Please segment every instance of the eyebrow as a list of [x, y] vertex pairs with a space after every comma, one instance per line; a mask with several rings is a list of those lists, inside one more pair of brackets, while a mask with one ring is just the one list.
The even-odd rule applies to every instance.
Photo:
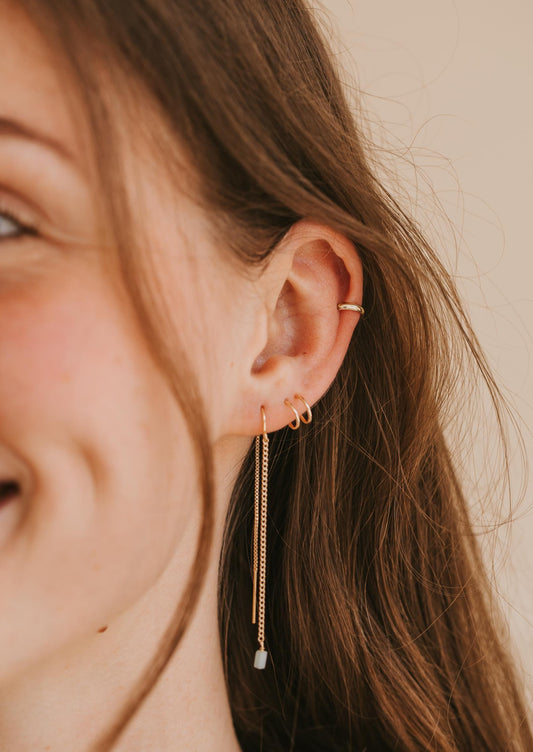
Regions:
[[46, 134], [39, 132], [30, 126], [19, 121], [4, 117], [0, 117], [0, 135], [12, 135], [21, 138], [41, 143], [53, 151], [61, 157], [72, 163], [75, 162], [74, 156], [61, 142]]

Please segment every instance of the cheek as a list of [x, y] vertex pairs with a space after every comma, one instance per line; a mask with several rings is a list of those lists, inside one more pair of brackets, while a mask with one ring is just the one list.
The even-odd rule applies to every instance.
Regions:
[[122, 311], [96, 275], [86, 274], [77, 282], [74, 274], [41, 288], [34, 284], [31, 293], [0, 294], [0, 442], [27, 464], [35, 480], [29, 498], [14, 500], [20, 511], [19, 525], [0, 547], [0, 647], [0, 664], [4, 673], [22, 660], [31, 660], [79, 634], [95, 630], [140, 597], [164, 569], [194, 509], [194, 460], [185, 424], [164, 380], [152, 365], [134, 322]]

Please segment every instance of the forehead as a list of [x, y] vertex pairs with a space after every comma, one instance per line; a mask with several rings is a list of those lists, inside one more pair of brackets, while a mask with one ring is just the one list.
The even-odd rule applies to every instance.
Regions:
[[[55, 141], [83, 167], [80, 158], [84, 151], [81, 147], [81, 130], [75, 127], [72, 106], [73, 102], [66, 85], [66, 75], [61, 75], [58, 60], [54, 56], [53, 50], [17, 4], [0, 0], [0, 12], [3, 20], [0, 26], [0, 122], [9, 123], [3, 130], [12, 134], [11, 123], [18, 124], [28, 133], [43, 137], [43, 141]], [[0, 138], [3, 131], [0, 126]]]

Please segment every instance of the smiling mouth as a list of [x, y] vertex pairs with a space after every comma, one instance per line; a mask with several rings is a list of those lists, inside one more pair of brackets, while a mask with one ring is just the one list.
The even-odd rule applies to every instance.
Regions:
[[20, 485], [15, 481], [0, 481], [0, 505], [19, 495], [20, 491]]

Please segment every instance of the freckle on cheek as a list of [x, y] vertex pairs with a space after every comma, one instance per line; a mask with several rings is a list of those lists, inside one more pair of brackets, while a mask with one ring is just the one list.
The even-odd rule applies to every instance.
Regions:
[[98, 630], [98, 633], [102, 633], [106, 631], [108, 628], [108, 626], [104, 626]]

